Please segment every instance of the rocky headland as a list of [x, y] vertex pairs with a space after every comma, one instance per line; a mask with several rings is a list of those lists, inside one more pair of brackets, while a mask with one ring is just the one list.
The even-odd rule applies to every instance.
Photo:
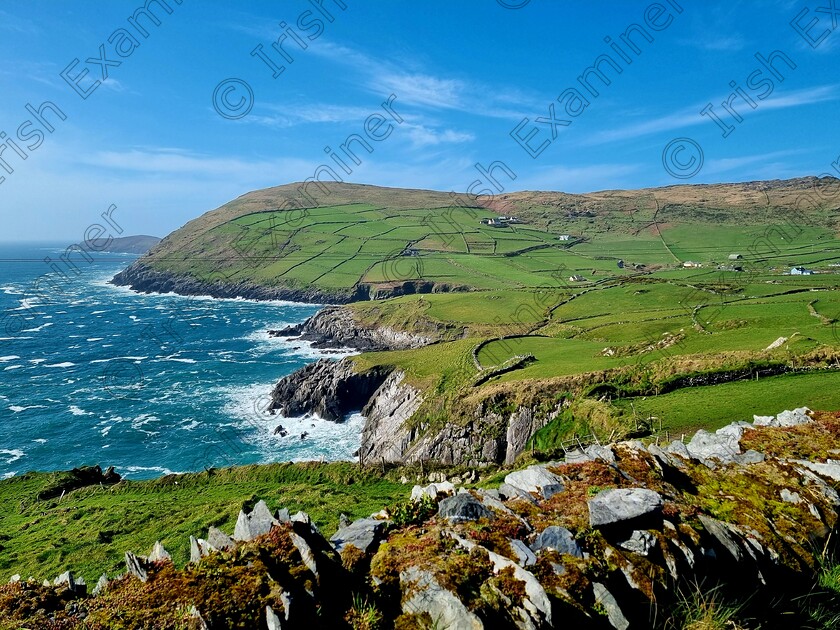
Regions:
[[432, 336], [406, 332], [383, 326], [367, 326], [359, 322], [349, 309], [336, 306], [327, 306], [301, 324], [292, 325], [280, 330], [270, 330], [269, 335], [276, 337], [292, 337], [311, 342], [313, 348], [351, 348], [365, 352], [370, 351], [399, 350], [415, 348], [427, 345], [434, 340]]

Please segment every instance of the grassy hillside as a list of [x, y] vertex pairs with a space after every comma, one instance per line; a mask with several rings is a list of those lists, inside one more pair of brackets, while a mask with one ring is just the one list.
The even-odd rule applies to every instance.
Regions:
[[257, 500], [264, 498], [272, 509], [287, 507], [293, 513], [304, 509], [328, 535], [337, 529], [339, 515], [343, 512], [351, 518], [365, 517], [404, 497], [407, 489], [392, 475], [384, 476], [373, 470], [361, 471], [350, 463], [320, 464], [313, 463], [253, 466], [166, 477], [147, 481], [124, 481], [109, 487], [94, 486], [73, 491], [59, 499], [39, 500], [38, 494], [66, 479], [67, 473], [30, 473], [0, 482], [0, 581], [6, 582], [12, 574], [52, 579], [71, 565], [74, 572], [94, 584], [103, 571], [113, 575], [124, 571], [123, 552], [148, 553], [156, 540], [161, 540], [180, 566], [189, 559], [189, 535], [205, 536], [210, 525], [232, 532], [240, 509], [250, 509]]
[[[476, 199], [439, 192], [332, 183], [319, 186], [294, 184], [249, 193], [192, 221], [169, 236], [138, 262], [155, 270], [202, 280], [248, 281], [266, 287], [313, 287], [338, 293], [360, 285], [384, 289], [402, 281], [423, 280], [447, 287], [503, 290], [566, 286], [571, 275], [581, 275], [591, 282], [607, 276], [625, 277], [636, 271], [629, 263], [651, 267], [678, 264], [687, 260], [724, 262], [732, 252], [754, 255], [773, 265], [816, 264], [836, 256], [837, 204], [827, 203], [833, 180], [808, 179], [785, 181], [604, 192], [581, 195], [547, 192], [526, 192]], [[515, 215], [520, 222], [497, 227], [480, 223], [501, 215]], [[818, 208], [800, 201], [804, 194], [819, 200]], [[629, 264], [621, 270], [619, 259]]]
[[[576, 195], [552, 192], [520, 192], [473, 200], [439, 192], [341, 184], [308, 185], [305, 199], [295, 184], [250, 193], [195, 220], [166, 238], [138, 264], [176, 276], [239, 285], [316, 289], [323, 295], [379, 297], [413, 291], [424, 293], [357, 302], [349, 306], [360, 324], [433, 335], [440, 343], [428, 348], [363, 355], [355, 359], [360, 369], [381, 365], [398, 366], [427, 396], [416, 423], [465, 420], [489, 399], [494, 409], [509, 411], [519, 404], [553, 405], [586, 397], [592, 383], [613, 382], [621, 393], [570, 422], [565, 417], [556, 422], [567, 430], [624, 430], [641, 416], [660, 416], [667, 431], [702, 424], [643, 404], [634, 413], [620, 398], [655, 393], [664, 381], [697, 372], [711, 373], [747, 363], [778, 366], [830, 367], [840, 341], [840, 216], [835, 179], [807, 179], [604, 192]], [[789, 389], [784, 403], [840, 407], [840, 401], [823, 398], [822, 375]], [[767, 395], [766, 389], [744, 385], [743, 394], [726, 411], [726, 418], [752, 414], [749, 409]], [[698, 391], [681, 392], [683, 409], [697, 409], [707, 399]], [[524, 356], [520, 366], [495, 377], [491, 372], [517, 359]], [[517, 218], [498, 227], [481, 222], [503, 216]], [[790, 275], [791, 268], [802, 266], [814, 275]]]

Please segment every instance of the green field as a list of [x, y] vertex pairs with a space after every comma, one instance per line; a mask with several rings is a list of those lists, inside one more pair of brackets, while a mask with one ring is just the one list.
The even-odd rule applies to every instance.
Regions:
[[657, 430], [661, 419], [662, 429], [668, 431], [678, 439], [682, 433], [690, 435], [699, 428], [716, 429], [735, 421], [753, 421], [753, 415], [776, 415], [780, 410], [806, 406], [813, 409], [826, 410], [840, 409], [840, 372], [813, 374], [799, 374], [769, 377], [752, 381], [740, 381], [704, 387], [688, 388], [657, 396], [617, 400], [613, 403], [620, 411], [628, 415], [637, 414], [642, 418], [654, 417]]
[[[522, 403], [547, 408], [561, 396], [585, 393], [587, 382], [612, 382], [621, 391], [651, 391], [682, 374], [719, 371], [749, 363], [828, 368], [840, 346], [840, 219], [831, 181], [802, 179], [779, 182], [673, 187], [635, 191], [608, 191], [579, 195], [548, 192], [516, 192], [494, 199], [456, 197], [440, 192], [326, 183], [309, 206], [299, 208], [295, 184], [248, 194], [184, 226], [139, 262], [170, 273], [275, 287], [314, 288], [340, 302], [363, 295], [388, 299], [361, 300], [348, 305], [361, 325], [388, 327], [425, 336], [436, 344], [421, 349], [365, 354], [354, 359], [361, 370], [382, 364], [400, 369], [427, 395], [416, 422], [466, 421], [484, 404], [507, 411]], [[723, 415], [750, 416], [754, 405], [772, 399], [759, 385], [748, 384]], [[836, 404], [811, 386], [800, 389], [800, 405]], [[517, 218], [500, 228], [481, 223], [500, 216]], [[806, 266], [814, 275], [789, 275], [793, 266]], [[668, 394], [680, 404], [690, 392]], [[819, 202], [802, 204], [803, 194]]]

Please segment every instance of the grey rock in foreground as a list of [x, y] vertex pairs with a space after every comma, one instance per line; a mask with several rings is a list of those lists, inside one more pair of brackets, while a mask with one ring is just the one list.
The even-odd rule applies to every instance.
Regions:
[[403, 592], [411, 592], [411, 596], [402, 603], [403, 612], [417, 614], [425, 612], [430, 615], [440, 628], [445, 628], [449, 630], [482, 630], [484, 626], [478, 617], [467, 609], [461, 601], [453, 594], [441, 586], [431, 573], [416, 567], [410, 567], [399, 574]]
[[484, 518], [493, 518], [494, 516], [491, 511], [469, 493], [462, 493], [452, 497], [448, 497], [440, 502], [438, 512], [438, 516], [446, 519], [452, 522], [461, 522], [474, 521]]
[[505, 484], [526, 492], [542, 494], [543, 489], [547, 487], [553, 490], [559, 486], [562, 490], [563, 485], [563, 481], [559, 476], [552, 473], [542, 466], [533, 465], [523, 470], [513, 472], [505, 476]]
[[549, 526], [538, 535], [531, 547], [533, 551], [537, 552], [544, 549], [552, 549], [562, 554], [568, 554], [580, 558], [584, 557], [582, 551], [571, 532], [566, 528], [558, 526]]
[[334, 546], [337, 552], [341, 552], [346, 546], [351, 545], [366, 553], [370, 553], [374, 551], [383, 537], [387, 522], [381, 520], [370, 518], [364, 518], [356, 521], [338, 530], [330, 539]]
[[661, 496], [655, 491], [639, 488], [630, 489], [613, 489], [603, 491], [588, 501], [590, 517], [590, 526], [595, 527], [601, 527], [634, 520], [655, 515], [661, 512], [663, 504]]

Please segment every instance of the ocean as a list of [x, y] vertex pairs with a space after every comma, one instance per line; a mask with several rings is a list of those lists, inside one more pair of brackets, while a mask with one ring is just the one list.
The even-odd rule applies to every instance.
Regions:
[[[64, 470], [83, 465], [113, 466], [124, 477], [137, 479], [223, 466], [284, 461], [351, 459], [359, 444], [363, 418], [357, 414], [338, 424], [314, 418], [285, 418], [267, 413], [271, 388], [279, 378], [324, 356], [339, 357], [349, 352], [315, 350], [305, 342], [270, 337], [266, 331], [299, 322], [318, 311], [320, 305], [139, 294], [106, 282], [137, 257], [133, 255], [94, 253], [92, 262], [72, 253], [75, 270], [58, 259], [67, 246], [43, 244], [0, 244], [0, 479], [30, 471]], [[273, 432], [281, 423], [287, 431], [285, 438]]]

